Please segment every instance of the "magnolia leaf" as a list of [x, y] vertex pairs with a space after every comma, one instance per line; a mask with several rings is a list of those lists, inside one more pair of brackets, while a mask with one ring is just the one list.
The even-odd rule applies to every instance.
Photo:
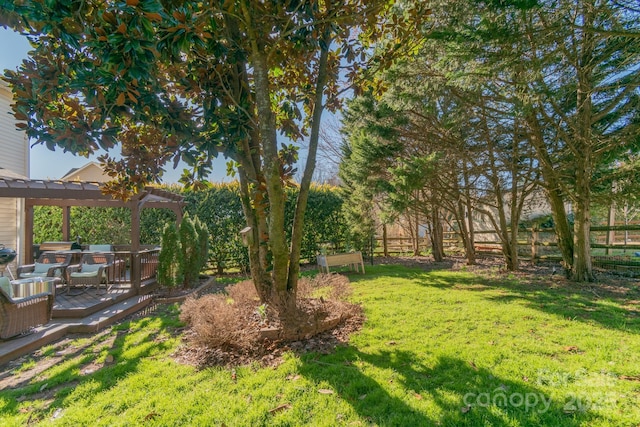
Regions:
[[116, 100], [116, 105], [121, 106], [122, 106], [125, 104], [126, 96], [124, 92], [121, 92], [118, 96]]

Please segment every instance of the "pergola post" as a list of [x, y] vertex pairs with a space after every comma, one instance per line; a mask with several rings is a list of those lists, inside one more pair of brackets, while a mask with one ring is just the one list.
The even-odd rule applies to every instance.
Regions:
[[31, 264], [34, 262], [33, 239], [34, 215], [34, 208], [33, 201], [29, 199], [25, 199], [25, 234], [24, 238], [25, 246], [25, 264]]
[[70, 241], [70, 218], [71, 206], [62, 206], [62, 240], [65, 241]]

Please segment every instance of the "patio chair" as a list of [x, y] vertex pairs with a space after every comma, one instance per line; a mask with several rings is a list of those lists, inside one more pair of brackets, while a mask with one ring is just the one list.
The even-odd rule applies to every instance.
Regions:
[[6, 277], [0, 277], [0, 339], [6, 339], [29, 331], [30, 329], [39, 325], [48, 323], [51, 318], [54, 296], [50, 293], [42, 293], [23, 298], [13, 298], [11, 281]]
[[115, 255], [111, 253], [83, 253], [80, 264], [69, 266], [67, 269], [69, 279], [67, 289], [73, 286], [82, 286], [84, 291], [90, 286], [95, 286], [99, 293], [101, 284], [105, 283], [105, 294], [109, 289], [109, 270], [114, 264]]
[[61, 282], [65, 280], [66, 269], [69, 265], [73, 255], [69, 253], [43, 252], [39, 257], [37, 261], [33, 264], [23, 265], [18, 267], [17, 272], [18, 278], [22, 279], [26, 278], [43, 277], [54, 277], [59, 278]]

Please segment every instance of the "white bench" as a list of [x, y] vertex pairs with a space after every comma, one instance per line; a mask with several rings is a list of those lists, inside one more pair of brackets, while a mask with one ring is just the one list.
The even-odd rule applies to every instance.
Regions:
[[328, 255], [317, 255], [317, 261], [318, 267], [321, 272], [329, 273], [329, 267], [348, 265], [357, 272], [359, 272], [360, 267], [363, 274], [365, 273], [364, 265], [362, 255], [362, 253], [358, 251], [359, 252], [343, 253]]

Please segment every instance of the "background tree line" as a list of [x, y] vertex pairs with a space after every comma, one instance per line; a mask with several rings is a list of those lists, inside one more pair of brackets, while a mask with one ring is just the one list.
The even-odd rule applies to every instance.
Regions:
[[386, 91], [372, 91], [352, 100], [344, 116], [345, 142], [340, 175], [352, 196], [344, 199], [353, 206], [365, 204], [363, 212], [351, 208], [354, 221], [366, 225], [367, 209], [376, 204], [391, 218], [409, 210], [427, 216], [436, 260], [441, 254], [441, 237], [438, 226], [443, 216], [461, 233], [469, 264], [474, 262], [474, 216], [483, 215], [498, 231], [507, 268], [518, 269], [517, 228], [528, 198], [537, 187], [545, 192], [553, 217], [558, 242], [567, 274], [577, 281], [593, 280], [589, 236], [593, 205], [608, 206], [614, 199], [630, 201], [635, 191], [640, 145], [640, 11], [630, 2], [587, 0], [484, 2], [462, 0], [453, 2], [431, 2], [432, 18], [423, 29], [425, 40], [414, 56], [405, 58], [391, 69], [377, 75], [378, 85]]

